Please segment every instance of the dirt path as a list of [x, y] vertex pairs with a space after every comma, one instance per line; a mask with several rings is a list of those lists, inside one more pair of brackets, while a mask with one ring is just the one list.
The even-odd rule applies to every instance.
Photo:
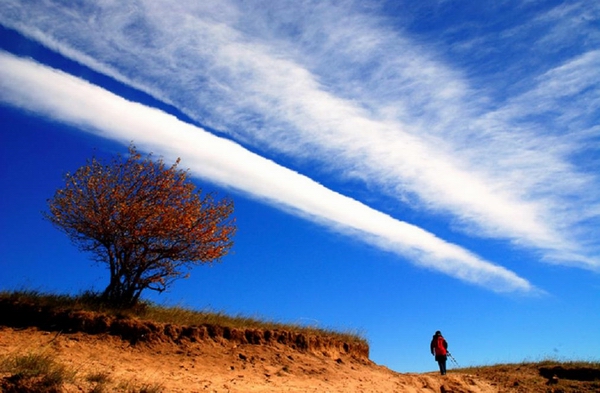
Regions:
[[477, 393], [498, 392], [489, 382], [464, 374], [441, 376], [434, 374], [400, 374], [367, 361], [346, 357], [334, 358], [296, 351], [286, 346], [270, 345], [232, 345], [227, 342], [217, 342], [210, 340], [194, 343], [189, 342], [178, 345], [171, 343], [138, 344], [133, 346], [127, 341], [108, 335], [90, 335], [82, 333], [64, 334], [40, 331], [35, 328], [17, 329], [0, 327], [0, 357], [26, 353], [47, 354], [76, 372], [74, 382], [66, 385], [66, 392], [90, 392], [97, 382], [89, 382], [95, 376], [104, 375], [105, 391], [161, 387], [164, 392], [368, 392], [468, 392]]

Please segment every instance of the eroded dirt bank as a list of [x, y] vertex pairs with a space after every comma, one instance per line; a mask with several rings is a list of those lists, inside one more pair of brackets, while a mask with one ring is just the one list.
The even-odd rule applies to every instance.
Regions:
[[[468, 375], [398, 374], [369, 360], [369, 345], [363, 341], [346, 342], [336, 336], [279, 330], [239, 329], [212, 325], [180, 326], [152, 322], [85, 311], [59, 310], [30, 303], [5, 301], [0, 303], [0, 356], [7, 357], [29, 354], [41, 354], [52, 358], [72, 372], [73, 378], [65, 382], [63, 390], [68, 392], [117, 391], [210, 392], [482, 392], [497, 392], [495, 388], [485, 381]], [[11, 373], [3, 372], [0, 379], [6, 383]]]
[[67, 333], [86, 333], [94, 335], [105, 334], [115, 336], [127, 341], [133, 345], [143, 343], [166, 343], [179, 344], [187, 341], [192, 343], [207, 341], [225, 343], [231, 346], [243, 345], [276, 346], [288, 347], [293, 350], [336, 358], [343, 355], [365, 362], [369, 362], [369, 347], [365, 341], [344, 341], [333, 335], [281, 330], [247, 329], [233, 328], [207, 324], [190, 326], [180, 326], [137, 319], [117, 317], [95, 312], [63, 310], [25, 302], [0, 301], [0, 326], [20, 328], [35, 327], [48, 331]]
[[0, 356], [22, 353], [42, 353], [49, 354], [76, 373], [73, 381], [65, 384], [65, 392], [91, 392], [97, 384], [92, 376], [104, 375], [105, 391], [122, 391], [128, 387], [159, 387], [165, 392], [391, 392], [498, 392], [489, 382], [471, 376], [459, 374], [442, 377], [435, 374], [400, 374], [366, 360], [343, 354], [334, 357], [295, 349], [281, 343], [273, 343], [269, 345], [237, 344], [227, 340], [209, 340], [196, 341], [182, 340], [178, 343], [156, 341], [132, 343], [119, 337], [105, 333], [94, 335], [79, 332], [73, 333], [50, 332], [32, 328], [18, 328], [0, 327]]

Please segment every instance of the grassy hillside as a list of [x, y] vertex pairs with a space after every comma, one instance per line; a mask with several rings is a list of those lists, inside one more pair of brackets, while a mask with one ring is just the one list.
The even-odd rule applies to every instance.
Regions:
[[[102, 302], [98, 296], [88, 293], [77, 296], [46, 294], [33, 291], [17, 291], [13, 292], [0, 292], [0, 325], [19, 329], [33, 327], [56, 332], [57, 337], [63, 333], [86, 333], [98, 336], [98, 341], [105, 334], [121, 338], [133, 345], [143, 342], [153, 344], [209, 341], [231, 345], [281, 345], [304, 352], [317, 352], [337, 357], [339, 353], [368, 360], [368, 343], [360, 335], [348, 332], [340, 332], [316, 327], [274, 322], [241, 316], [231, 316], [223, 313], [198, 311], [177, 307], [163, 307], [145, 301], [132, 309], [113, 308]], [[55, 356], [47, 353], [25, 352], [0, 355], [0, 392], [60, 392], [65, 384], [72, 384], [75, 373]], [[128, 392], [147, 392], [164, 391], [157, 386], [129, 386], [112, 384], [111, 389]], [[107, 385], [102, 372], [86, 376], [88, 386], [98, 386], [100, 392]]]
[[326, 336], [350, 343], [360, 343], [368, 346], [366, 339], [356, 332], [342, 332], [318, 327], [269, 321], [239, 315], [233, 316], [220, 312], [197, 311], [180, 307], [167, 307], [156, 305], [150, 302], [142, 302], [134, 308], [128, 309], [121, 309], [113, 308], [103, 303], [95, 293], [85, 293], [78, 296], [50, 294], [45, 294], [35, 291], [1, 291], [0, 296], [0, 303], [5, 304], [35, 305], [46, 310], [59, 312], [65, 310], [74, 312], [79, 311], [99, 313], [120, 318], [126, 318], [162, 324], [170, 324], [180, 326], [211, 325], [234, 329], [278, 330], [311, 335]]

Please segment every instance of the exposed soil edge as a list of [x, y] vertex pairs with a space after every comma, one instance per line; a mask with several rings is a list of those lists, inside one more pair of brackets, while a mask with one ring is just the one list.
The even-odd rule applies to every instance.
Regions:
[[558, 365], [557, 366], [547, 367], [540, 367], [539, 370], [540, 375], [552, 381], [556, 378], [561, 379], [581, 381], [593, 381], [600, 380], [600, 370], [592, 367], [577, 367], [571, 368]]
[[67, 310], [61, 310], [35, 304], [5, 300], [0, 300], [0, 325], [16, 328], [36, 327], [43, 330], [71, 333], [78, 332], [90, 334], [108, 334], [117, 336], [134, 344], [158, 342], [171, 342], [177, 345], [183, 341], [196, 342], [210, 340], [223, 343], [259, 345], [284, 345], [301, 352], [309, 352], [316, 355], [337, 358], [341, 356], [349, 356], [357, 360], [369, 362], [369, 347], [367, 343], [361, 342], [350, 343], [331, 336], [281, 330], [241, 329], [208, 324], [191, 326], [183, 326], [108, 315], [96, 312]]

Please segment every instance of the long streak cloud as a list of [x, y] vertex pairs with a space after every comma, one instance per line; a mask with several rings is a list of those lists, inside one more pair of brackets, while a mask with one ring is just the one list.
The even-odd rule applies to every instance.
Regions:
[[235, 143], [211, 134], [200, 128], [183, 122], [173, 116], [152, 108], [126, 100], [90, 83], [34, 62], [0, 52], [0, 99], [7, 104], [59, 121], [82, 128], [97, 135], [127, 143], [133, 139], [143, 149], [156, 152], [168, 158], [182, 156], [194, 175], [246, 194], [292, 212], [340, 232], [352, 235], [407, 258], [417, 265], [441, 272], [459, 279], [500, 292], [532, 292], [537, 290], [526, 280], [504, 268], [487, 261], [456, 245], [447, 242], [422, 229], [375, 210], [355, 200], [333, 191], [304, 176], [257, 155]]

